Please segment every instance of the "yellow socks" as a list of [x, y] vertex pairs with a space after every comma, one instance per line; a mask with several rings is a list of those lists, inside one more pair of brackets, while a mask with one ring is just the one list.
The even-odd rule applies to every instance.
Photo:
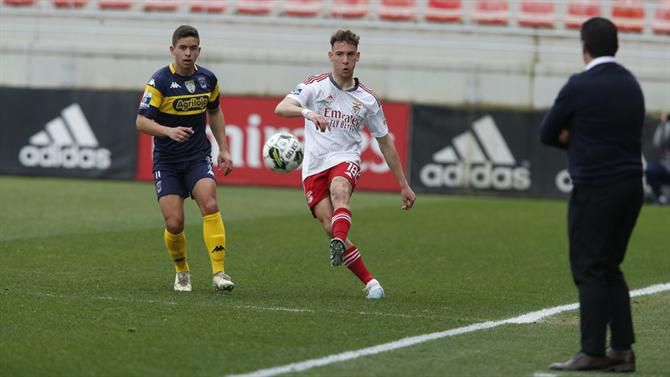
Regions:
[[186, 258], [186, 243], [185, 236], [183, 231], [178, 234], [172, 234], [166, 230], [164, 232], [164, 242], [169, 254], [173, 261], [177, 272], [189, 272], [189, 267]]
[[[225, 230], [222, 219], [221, 214], [218, 212], [203, 217], [203, 235], [210, 259], [213, 273], [224, 272], [224, 262], [226, 250], [225, 247]], [[164, 233], [164, 242], [169, 254], [173, 261], [177, 272], [189, 272], [189, 266], [186, 257], [186, 241], [184, 232], [177, 234], [173, 234], [165, 230]]]
[[203, 235], [205, 244], [207, 248], [211, 263], [213, 273], [222, 272], [224, 271], [224, 260], [226, 251], [225, 244], [225, 230], [220, 211], [203, 217]]

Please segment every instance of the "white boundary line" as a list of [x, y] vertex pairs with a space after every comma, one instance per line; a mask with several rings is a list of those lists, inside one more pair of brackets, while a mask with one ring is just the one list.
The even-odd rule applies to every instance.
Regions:
[[[318, 310], [306, 308], [270, 307], [254, 305], [233, 304], [226, 307], [238, 309], [257, 311], [271, 311], [295, 313], [326, 313], [369, 316], [379, 316], [403, 318], [432, 318], [435, 316], [417, 315], [398, 313], [373, 312], [359, 311], [333, 310]], [[30, 294], [36, 296], [69, 299], [88, 298], [96, 300], [111, 301], [131, 303], [144, 303], [164, 305], [179, 305], [180, 303], [176, 301], [170, 301], [146, 299], [127, 299], [119, 297], [107, 296], [86, 296], [68, 295], [48, 293], [43, 292], [35, 293], [30, 292], [26, 294]]]
[[[242, 374], [227, 375], [227, 377], [271, 377], [293, 372], [298, 372], [335, 363], [387, 352], [434, 340], [492, 328], [507, 324], [522, 324], [533, 323], [545, 318], [564, 312], [577, 309], [579, 305], [576, 303], [567, 305], [558, 306], [527, 313], [516, 317], [495, 321], [482, 322], [449, 330], [409, 337], [394, 341], [352, 351], [348, 351], [316, 359], [312, 359], [271, 368], [263, 369]], [[648, 295], [670, 290], [670, 283], [662, 283], [629, 292], [631, 297]]]

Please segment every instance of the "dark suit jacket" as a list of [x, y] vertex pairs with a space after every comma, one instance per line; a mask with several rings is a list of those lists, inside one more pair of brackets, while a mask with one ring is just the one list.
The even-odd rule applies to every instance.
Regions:
[[[644, 100], [641, 89], [635, 77], [625, 67], [613, 62], [599, 64], [581, 73], [571, 76], [558, 95], [553, 106], [545, 116], [540, 127], [541, 141], [545, 144], [567, 149], [570, 175], [574, 183], [592, 185], [603, 185], [633, 176], [642, 176], [641, 152], [641, 139], [645, 113]], [[569, 141], [566, 145], [559, 143], [559, 135], [563, 129], [569, 129]]]

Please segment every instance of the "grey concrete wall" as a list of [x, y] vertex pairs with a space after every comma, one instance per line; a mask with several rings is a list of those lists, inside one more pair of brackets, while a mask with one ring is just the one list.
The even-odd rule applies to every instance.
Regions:
[[[22, 9], [0, 6], [0, 86], [126, 89], [141, 89], [152, 73], [172, 60], [168, 50], [172, 32], [179, 24], [190, 23], [200, 29], [202, 52], [199, 63], [215, 71], [221, 80], [223, 93], [234, 94], [282, 96], [310, 74], [329, 71], [327, 56], [329, 36], [338, 28], [350, 28], [361, 35], [361, 59], [356, 74], [383, 99], [417, 103], [490, 105], [507, 107], [544, 108], [550, 106], [558, 91], [570, 75], [583, 69], [578, 31], [564, 29], [548, 30], [523, 29], [515, 26], [497, 27], [467, 24], [443, 25], [421, 22], [386, 22], [375, 20], [300, 19], [275, 16], [244, 16], [231, 14], [199, 15], [183, 11], [167, 14], [146, 13], [140, 10], [120, 11], [101, 11], [90, 5], [80, 10], [61, 10], [42, 4], [38, 8]], [[636, 74], [642, 85], [650, 112], [670, 108], [670, 37], [647, 32], [640, 34], [621, 34], [619, 60]]]

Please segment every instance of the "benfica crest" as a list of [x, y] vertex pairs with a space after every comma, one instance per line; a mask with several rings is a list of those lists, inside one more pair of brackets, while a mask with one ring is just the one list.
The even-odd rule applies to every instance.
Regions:
[[355, 99], [352, 105], [352, 109], [355, 114], [357, 114], [359, 113], [361, 109], [363, 104], [360, 102], [356, 100]]

